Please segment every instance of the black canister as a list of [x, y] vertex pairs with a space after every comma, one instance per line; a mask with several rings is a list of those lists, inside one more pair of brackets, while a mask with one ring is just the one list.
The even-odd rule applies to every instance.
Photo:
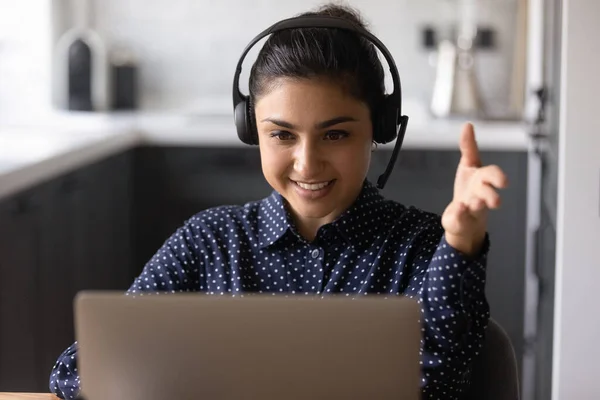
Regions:
[[112, 90], [112, 110], [132, 110], [138, 108], [138, 67], [136, 62], [132, 53], [128, 51], [120, 50], [113, 54], [111, 62]]
[[68, 110], [89, 111], [93, 110], [92, 97], [92, 52], [89, 45], [81, 39], [77, 39], [69, 46], [68, 53]]

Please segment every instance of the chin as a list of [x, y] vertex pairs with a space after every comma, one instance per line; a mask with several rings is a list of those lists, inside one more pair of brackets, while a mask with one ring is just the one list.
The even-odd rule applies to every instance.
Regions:
[[288, 198], [291, 206], [297, 214], [305, 218], [323, 219], [328, 220], [337, 216], [338, 210], [343, 201], [338, 194], [337, 191], [333, 191], [323, 198], [313, 199], [308, 199], [299, 195], [292, 189]]
[[303, 201], [293, 200], [291, 202], [288, 200], [295, 213], [304, 218], [308, 218], [321, 219], [326, 218], [330, 216], [335, 213], [335, 207], [329, 204], [307, 204]]
[[284, 197], [291, 208], [289, 211], [302, 218], [319, 219], [325, 221], [335, 219], [343, 210], [347, 202], [347, 189], [339, 177], [332, 180], [330, 186], [321, 191], [311, 191], [300, 188], [291, 180], [287, 177], [270, 180], [271, 186], [275, 188]]

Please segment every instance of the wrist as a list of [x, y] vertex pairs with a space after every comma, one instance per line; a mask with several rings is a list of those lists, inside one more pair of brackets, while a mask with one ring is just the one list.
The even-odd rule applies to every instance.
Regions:
[[445, 232], [445, 239], [448, 244], [456, 250], [464, 254], [469, 257], [474, 257], [478, 255], [482, 250], [486, 235], [486, 233], [479, 234], [473, 235], [469, 237], [455, 235]]

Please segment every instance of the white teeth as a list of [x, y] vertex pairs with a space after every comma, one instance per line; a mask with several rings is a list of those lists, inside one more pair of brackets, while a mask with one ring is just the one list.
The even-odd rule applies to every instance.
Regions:
[[319, 183], [314, 184], [310, 184], [299, 182], [295, 182], [297, 185], [304, 189], [314, 191], [319, 190], [327, 186], [331, 181]]

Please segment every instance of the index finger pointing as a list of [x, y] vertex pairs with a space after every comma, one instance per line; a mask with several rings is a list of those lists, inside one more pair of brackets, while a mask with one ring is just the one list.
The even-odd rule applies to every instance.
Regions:
[[479, 152], [475, 138], [474, 129], [473, 125], [469, 123], [464, 124], [461, 132], [460, 143], [461, 158], [460, 163], [465, 166], [472, 167], [480, 167], [482, 164], [480, 157]]

